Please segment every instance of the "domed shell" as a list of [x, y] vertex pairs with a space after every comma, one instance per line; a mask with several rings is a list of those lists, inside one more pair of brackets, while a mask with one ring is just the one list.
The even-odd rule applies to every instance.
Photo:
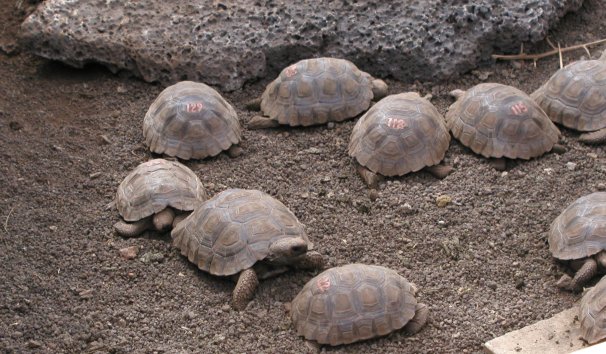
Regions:
[[193, 210], [197, 205], [208, 198], [201, 182], [194, 172], [181, 163], [160, 159], [154, 159], [138, 165], [119, 185], [116, 195], [116, 206], [121, 216], [127, 221], [137, 221], [154, 214], [169, 206], [178, 210], [187, 211]]
[[563, 260], [579, 259], [594, 255], [602, 250], [606, 249], [606, 192], [597, 192], [581, 197], [571, 204], [555, 219], [551, 225], [549, 236], [549, 244], [550, 250], [554, 257]]
[[591, 288], [583, 297], [580, 304], [580, 313], [579, 317], [581, 326], [582, 335], [585, 340], [591, 344], [595, 343], [606, 338], [606, 275], [597, 283], [595, 287]]
[[582, 60], [570, 64], [558, 70], [548, 81], [532, 94], [532, 98], [542, 107], [551, 120], [564, 126], [579, 131], [595, 131], [606, 127], [606, 60]]
[[352, 264], [329, 269], [310, 280], [292, 302], [291, 315], [298, 334], [322, 344], [341, 345], [384, 335], [401, 328], [415, 316], [415, 309], [417, 302], [414, 296], [416, 290], [409, 282], [394, 271], [380, 266], [357, 264]]
[[229, 189], [216, 195], [201, 205], [189, 216], [172, 230], [173, 245], [180, 249], [182, 254], [201, 269], [215, 275], [224, 276], [232, 275], [250, 267], [258, 261], [265, 259], [269, 253], [269, 246], [278, 239], [293, 237], [302, 238], [309, 242], [303, 226], [285, 205], [267, 194], [257, 190]]
[[372, 86], [372, 76], [360, 70], [352, 63], [344, 59], [326, 58], [302, 60], [284, 69], [276, 79], [268, 85], [262, 97], [261, 106], [263, 113], [279, 123], [294, 126], [306, 126], [325, 123], [331, 121], [342, 121], [356, 116], [368, 108], [373, 97]]
[[362, 116], [353, 129], [349, 145], [349, 155], [356, 158], [359, 163], [374, 172], [386, 176], [403, 175], [407, 173], [417, 171], [427, 166], [438, 164], [444, 157], [450, 142], [450, 135], [444, 124], [444, 119], [434, 106], [428, 101], [417, 94], [411, 92], [388, 96], [381, 100]]
[[447, 126], [455, 138], [474, 152], [486, 157], [502, 158], [500, 157], [528, 159], [539, 156], [546, 152], [550, 151], [559, 138], [559, 131], [542, 110], [530, 97], [523, 92], [510, 86], [493, 83], [482, 83], [471, 88], [450, 107], [446, 115]]
[[241, 138], [241, 127], [234, 109], [218, 92], [205, 84], [188, 81], [183, 81], [164, 89], [152, 104], [144, 118], [143, 131], [145, 142], [152, 152], [173, 156], [183, 159], [199, 159], [214, 156], [240, 142]]

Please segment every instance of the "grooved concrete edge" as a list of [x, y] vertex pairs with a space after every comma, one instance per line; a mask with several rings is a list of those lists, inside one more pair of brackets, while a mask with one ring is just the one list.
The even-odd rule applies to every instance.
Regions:
[[500, 337], [496, 338], [484, 343], [484, 348], [486, 353], [495, 354], [519, 354], [532, 353], [567, 354], [586, 347], [587, 345], [584, 341], [580, 339], [580, 324], [577, 318], [579, 311], [579, 305], [575, 306], [567, 310], [561, 312], [548, 319], [543, 320], [515, 331], [510, 332]]

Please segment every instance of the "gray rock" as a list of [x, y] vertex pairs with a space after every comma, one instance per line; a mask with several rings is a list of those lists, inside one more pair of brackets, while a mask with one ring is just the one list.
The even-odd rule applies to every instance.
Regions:
[[103, 63], [114, 72], [126, 68], [147, 81], [170, 83], [185, 79], [201, 81], [230, 91], [240, 88], [245, 82], [267, 76], [272, 77], [284, 67], [300, 59], [318, 56], [332, 56], [350, 59], [362, 69], [378, 77], [391, 76], [400, 80], [431, 80], [449, 78], [472, 69], [482, 62], [489, 60], [493, 50], [499, 52], [516, 51], [521, 43], [541, 40], [561, 16], [580, 7], [582, 0], [416, 0], [402, 2], [344, 1], [319, 2], [310, 0], [292, 2], [265, 0], [202, 1], [188, 0], [176, 2], [157, 0], [138, 1], [98, 0], [47, 0], [23, 22], [21, 37], [23, 47], [36, 54], [80, 67], [89, 62]]

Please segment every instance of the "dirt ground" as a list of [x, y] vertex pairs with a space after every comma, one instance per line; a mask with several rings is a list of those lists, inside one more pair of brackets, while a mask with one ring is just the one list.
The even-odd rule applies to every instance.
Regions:
[[[169, 236], [149, 233], [140, 238], [124, 239], [114, 234], [111, 226], [119, 219], [116, 209], [108, 208], [118, 185], [131, 169], [152, 157], [142, 144], [142, 120], [147, 108], [164, 87], [113, 73], [94, 65], [80, 71], [30, 55], [11, 46], [28, 2], [1, 0], [0, 13], [0, 262], [0, 352], [220, 353], [229, 352], [302, 353], [309, 349], [294, 331], [285, 306], [314, 274], [296, 271], [261, 283], [253, 302], [242, 312], [231, 311], [228, 305], [234, 283], [202, 273], [170, 245]], [[343, 347], [322, 349], [331, 352], [475, 353], [489, 339], [548, 317], [571, 306], [580, 296], [560, 291], [553, 285], [564, 269], [551, 258], [545, 237], [550, 224], [562, 209], [578, 197], [605, 187], [606, 157], [604, 148], [579, 145], [576, 132], [564, 130], [562, 142], [569, 150], [562, 155], [550, 154], [525, 162], [513, 162], [506, 173], [495, 171], [485, 160], [453, 141], [445, 159], [456, 168], [444, 181], [423, 172], [389, 180], [380, 187], [379, 199], [372, 203], [345, 150], [355, 119], [333, 127], [244, 131], [244, 155], [233, 160], [225, 156], [185, 163], [199, 175], [211, 194], [232, 187], [261, 189], [279, 198], [303, 221], [318, 250], [327, 255], [331, 266], [360, 262], [391, 267], [420, 287], [419, 299], [430, 306], [432, 322], [414, 337], [398, 331], [390, 336]], [[530, 63], [497, 62], [447, 83], [406, 83], [389, 81], [391, 93], [413, 90], [434, 94], [433, 102], [443, 114], [452, 101], [447, 93], [456, 87], [466, 88], [483, 81], [502, 82], [531, 93], [559, 67], [556, 56], [539, 61], [536, 68]], [[567, 15], [549, 37], [564, 46], [605, 38], [606, 3], [600, 0], [588, 0], [579, 13]], [[261, 93], [268, 79], [227, 95], [244, 123], [253, 115], [244, 109], [244, 101]], [[118, 250], [133, 245], [140, 248], [138, 259], [124, 260]], [[453, 202], [443, 209], [435, 204], [437, 195], [451, 195]], [[583, 50], [564, 54], [565, 63], [587, 56]], [[139, 257], [149, 253], [161, 254], [159, 261], [143, 262]], [[549, 49], [545, 42], [525, 49], [536, 52]], [[605, 47], [593, 47], [594, 57]]]

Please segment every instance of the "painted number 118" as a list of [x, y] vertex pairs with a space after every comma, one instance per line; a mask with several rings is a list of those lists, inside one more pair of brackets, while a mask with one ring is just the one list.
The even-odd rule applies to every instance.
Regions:
[[403, 129], [406, 127], [406, 123], [405, 120], [397, 118], [391, 118], [391, 117], [387, 119], [387, 126], [393, 129]]

